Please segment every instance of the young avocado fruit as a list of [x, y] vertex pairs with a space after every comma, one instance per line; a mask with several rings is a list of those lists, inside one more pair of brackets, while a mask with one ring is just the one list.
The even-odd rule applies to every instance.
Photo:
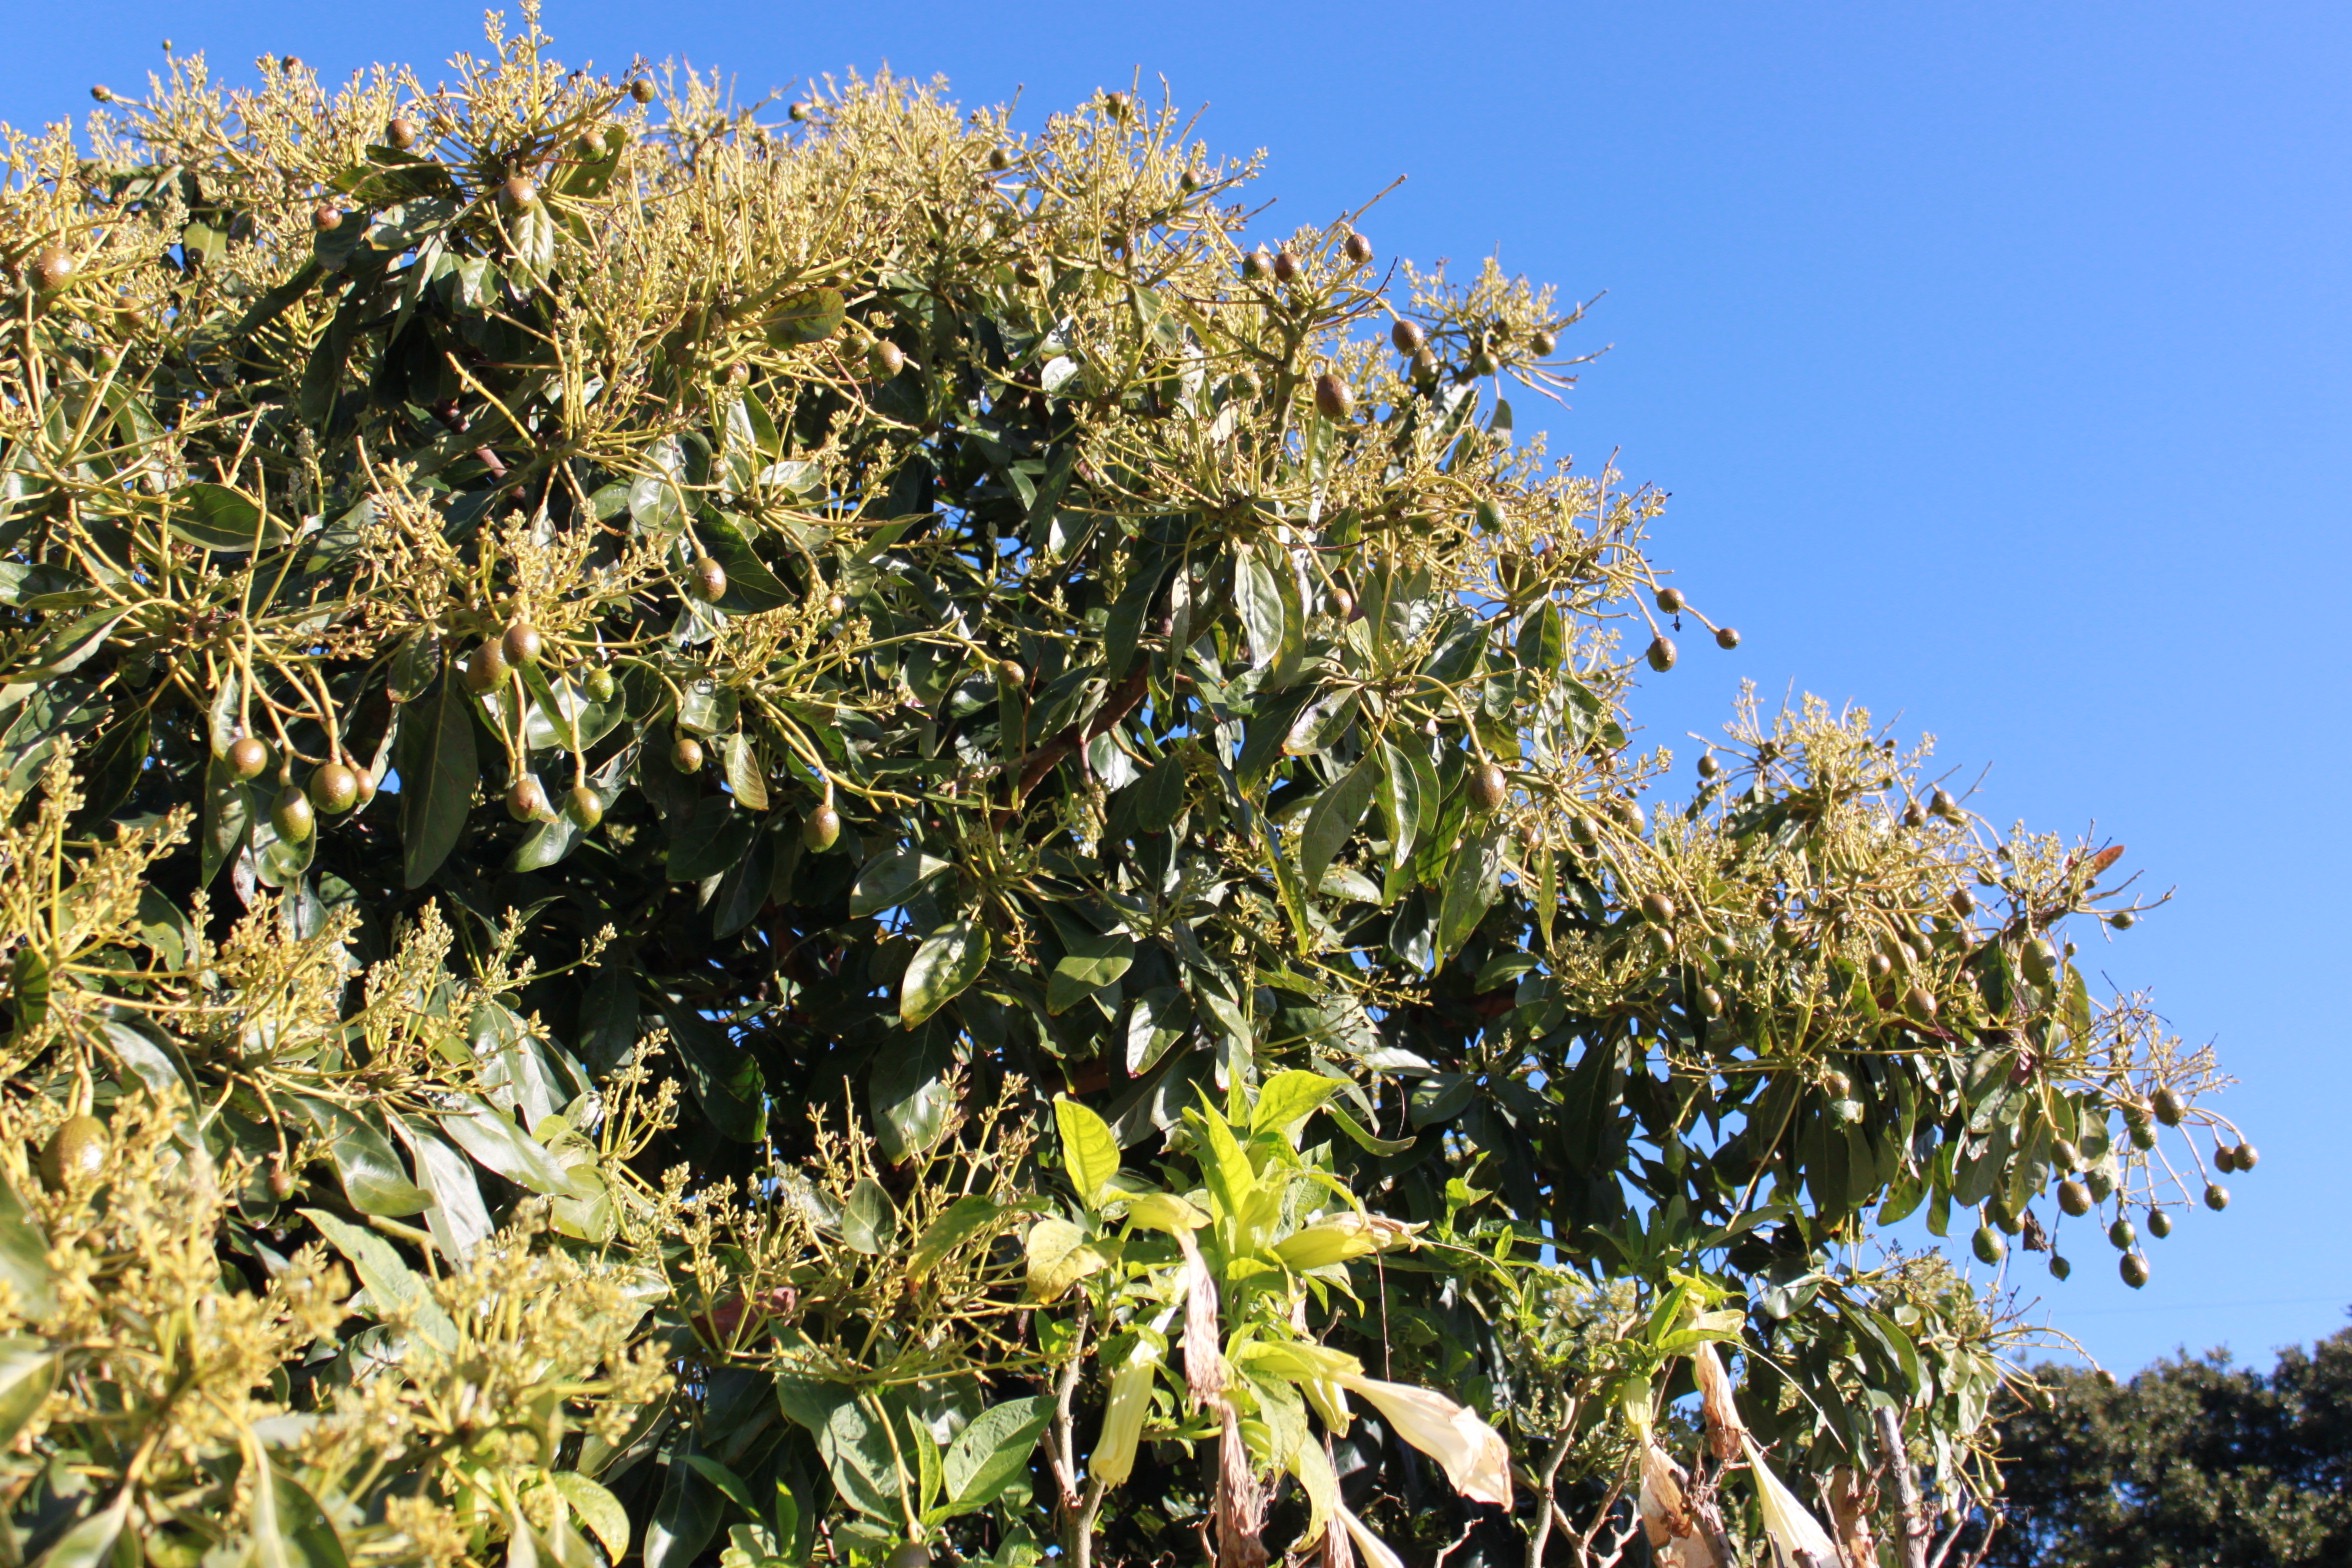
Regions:
[[723, 565], [710, 555], [701, 555], [694, 560], [689, 569], [688, 591], [696, 598], [705, 603], [714, 603], [723, 597], [727, 590], [728, 579]]
[[1998, 1229], [1988, 1224], [1978, 1226], [1972, 1237], [1972, 1250], [1978, 1259], [1989, 1266], [1998, 1266], [2006, 1256], [2008, 1249], [2008, 1242]]
[[2053, 1253], [2048, 1264], [2049, 1271], [2053, 1278], [2062, 1282], [2071, 1275], [2071, 1263], [2061, 1255]]
[[487, 639], [477, 647], [466, 667], [465, 678], [468, 688], [478, 694], [487, 694], [503, 687], [511, 675], [511, 668], [505, 655], [502, 636]]
[[2121, 1250], [2128, 1250], [2136, 1244], [2137, 1232], [2129, 1219], [2119, 1216], [2108, 1228], [2107, 1235], [2112, 1245]]
[[406, 150], [414, 146], [418, 138], [418, 131], [414, 122], [404, 117], [395, 117], [386, 124], [385, 141], [396, 150]]
[[517, 621], [506, 629], [501, 640], [502, 651], [508, 663], [516, 667], [536, 665], [544, 654], [544, 640], [536, 628], [527, 622]]
[[1654, 671], [1662, 673], [1669, 671], [1674, 667], [1678, 657], [1678, 650], [1671, 639], [1661, 634], [1654, 638], [1645, 655], [1648, 664]]
[[505, 180], [499, 187], [498, 202], [503, 209], [513, 213], [523, 213], [535, 208], [539, 202], [539, 193], [535, 182], [526, 175], [517, 173]]
[[330, 815], [339, 815], [349, 810], [358, 802], [360, 782], [357, 772], [341, 762], [329, 761], [315, 770], [310, 778], [308, 791], [311, 802], [317, 809]]
[[2088, 1214], [2094, 1205], [2089, 1189], [2080, 1181], [2070, 1178], [2059, 1183], [2057, 1201], [2062, 1212], [2071, 1217], [2080, 1217]]
[[906, 358], [903, 350], [889, 339], [877, 339], [868, 352], [868, 368], [875, 381], [889, 381], [905, 370]]
[[1672, 587], [1664, 587], [1657, 590], [1655, 600], [1658, 608], [1663, 614], [1678, 614], [1686, 607], [1687, 601], [1680, 590]]
[[1722, 770], [1720, 762], [1710, 750], [1701, 754], [1696, 765], [1698, 774], [1705, 779], [1712, 779], [1718, 776]]
[[601, 797], [593, 787], [583, 783], [574, 786], [567, 793], [563, 811], [576, 826], [583, 830], [594, 829], [600, 822], [604, 814], [604, 806]]
[[1497, 764], [1490, 761], [1476, 765], [1471, 769], [1467, 782], [1468, 797], [1472, 806], [1481, 813], [1490, 813], [1500, 808], [1506, 799], [1508, 791], [1508, 779], [1503, 769]]
[[2161, 1086], [2151, 1095], [2150, 1108], [2154, 1118], [2165, 1126], [2174, 1127], [2179, 1125], [2185, 1112], [2185, 1105], [2178, 1093], [2169, 1086]]
[[920, 1543], [908, 1541], [894, 1546], [886, 1558], [884, 1568], [930, 1568], [933, 1558], [927, 1548]]
[[225, 759], [235, 777], [241, 780], [249, 780], [259, 777], [267, 768], [271, 753], [265, 742], [254, 736], [244, 735], [232, 742]]
[[314, 808], [310, 799], [302, 790], [289, 784], [280, 791], [272, 807], [272, 822], [281, 840], [290, 843], [300, 843], [310, 838], [315, 828], [316, 820]]
[[2204, 1189], [2203, 1200], [2205, 1204], [2210, 1210], [2218, 1212], [2226, 1209], [2230, 1202], [2230, 1193], [2226, 1187], [2217, 1183], [2211, 1183]]
[[1904, 999], [1906, 1009], [1912, 1016], [1932, 1021], [1938, 1013], [1938, 1003], [1933, 993], [1918, 985], [1913, 985], [1906, 991]]
[[1734, 628], [1728, 626], [1715, 629], [1715, 640], [1719, 648], [1728, 651], [1736, 649], [1740, 644], [1742, 635]]
[[53, 1133], [40, 1152], [39, 1169], [43, 1185], [52, 1192], [62, 1192], [72, 1185], [94, 1181], [101, 1173], [110, 1149], [106, 1125], [93, 1115], [82, 1113], [67, 1118]]
[[828, 802], [819, 804], [810, 814], [803, 826], [803, 843], [807, 849], [820, 853], [827, 851], [838, 841], [843, 823], [836, 808]]
[[2151, 1275], [2150, 1265], [2144, 1255], [2136, 1251], [2125, 1253], [2120, 1262], [2119, 1272], [2122, 1279], [2130, 1288], [2138, 1289], [2145, 1286]]
[[2234, 1169], [2241, 1171], [2251, 1171], [2258, 1162], [2259, 1155], [2255, 1147], [2249, 1143], [2241, 1141], [2232, 1150]]
[[1409, 356], [1417, 353], [1424, 347], [1426, 336], [1424, 330], [1418, 323], [1408, 319], [1398, 319], [1393, 323], [1389, 333], [1392, 344], [1398, 352]]
[[1274, 277], [1279, 282], [1288, 284], [1296, 278], [1298, 271], [1298, 263], [1294, 255], [1285, 247], [1276, 251], [1271, 262]]
[[611, 702], [616, 690], [616, 683], [610, 668], [599, 665], [589, 668], [582, 680], [582, 689], [591, 701], [600, 705]]
[[2167, 1238], [2173, 1230], [2174, 1222], [2168, 1211], [2151, 1207], [2146, 1217], [2146, 1224], [2149, 1234], [2158, 1239]]
[[1373, 259], [1374, 248], [1368, 238], [1360, 233], [1351, 230], [1343, 243], [1343, 253], [1351, 263], [1360, 266], [1368, 263]]
[[1677, 907], [1671, 897], [1661, 892], [1652, 892], [1643, 896], [1640, 902], [1643, 917], [1653, 924], [1667, 927], [1675, 921], [1678, 912]]
[[[651, 102], [655, 94], [655, 88], [650, 80], [640, 76], [629, 83], [629, 96], [636, 103], [642, 105]], [[794, 118], [805, 118], [805, 115], [795, 114]]]
[[323, 203], [314, 208], [313, 215], [314, 230], [321, 233], [331, 232], [340, 227], [344, 214], [341, 208], [331, 203]]
[[549, 813], [549, 802], [544, 788], [536, 777], [526, 774], [514, 780], [505, 794], [505, 803], [510, 816], [518, 822], [527, 822], [543, 818]]
[[1352, 417], [1356, 398], [1351, 387], [1335, 373], [1325, 372], [1316, 377], [1314, 393], [1317, 410], [1326, 418], [1335, 422], [1346, 421]]
[[1557, 349], [1557, 335], [1548, 330], [1538, 330], [1530, 337], [1530, 347], [1537, 358], [1549, 358]]
[[675, 736], [671, 752], [671, 761], [677, 772], [690, 775], [700, 771], [704, 762], [704, 750], [698, 739], [680, 730]]
[[1024, 666], [1016, 659], [1008, 657], [998, 661], [997, 672], [1000, 681], [1007, 686], [1017, 689], [1026, 686], [1028, 677]]

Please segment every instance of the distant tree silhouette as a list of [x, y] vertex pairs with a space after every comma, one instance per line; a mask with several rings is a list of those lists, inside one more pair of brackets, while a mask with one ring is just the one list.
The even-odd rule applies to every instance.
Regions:
[[2123, 1384], [2077, 1369], [2048, 1369], [2051, 1399], [2035, 1406], [2012, 1405], [2003, 1419], [2008, 1522], [1988, 1560], [1988, 1568], [2281, 1568], [2352, 1562], [2352, 1329], [2305, 1348], [2290, 1348], [2269, 1374], [2230, 1365], [2226, 1351], [2162, 1361]]

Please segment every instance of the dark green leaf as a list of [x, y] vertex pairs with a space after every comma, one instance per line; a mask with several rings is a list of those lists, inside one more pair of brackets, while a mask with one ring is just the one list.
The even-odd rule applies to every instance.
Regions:
[[767, 1113], [764, 1075], [755, 1056], [746, 1047], [729, 1038], [727, 1031], [684, 1005], [672, 1003], [661, 1010], [686, 1071], [689, 1086], [706, 1115], [725, 1136], [745, 1143], [758, 1143], [765, 1138]]
[[977, 979], [985, 967], [991, 948], [987, 930], [971, 920], [959, 921], [927, 937], [917, 949], [902, 979], [899, 1012], [902, 1025], [911, 1028], [925, 1021]]
[[474, 730], [468, 695], [454, 675], [446, 673], [429, 695], [401, 710], [396, 764], [400, 777], [400, 817], [405, 885], [413, 889], [427, 882], [455, 847], [462, 834], [478, 778]]
[[1325, 871], [1362, 819], [1371, 797], [1375, 781], [1383, 773], [1376, 756], [1368, 754], [1320, 793], [1310, 811], [1302, 834], [1299, 864], [1299, 879], [1309, 888], [1320, 888]]
[[1052, 1401], [1041, 1396], [1030, 1396], [996, 1404], [973, 1419], [950, 1445], [941, 1467], [947, 1498], [957, 1513], [970, 1513], [990, 1504], [1027, 1468], [1030, 1456], [1054, 1413]]

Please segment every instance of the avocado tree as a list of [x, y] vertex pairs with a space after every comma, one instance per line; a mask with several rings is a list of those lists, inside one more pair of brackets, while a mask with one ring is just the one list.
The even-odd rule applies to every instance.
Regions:
[[1467, 281], [1382, 260], [1354, 215], [1257, 241], [1242, 202], [1252, 167], [1215, 158], [1170, 111], [1109, 91], [1031, 131], [888, 77], [743, 106], [693, 73], [566, 71], [529, 16], [437, 87], [387, 68], [329, 90], [291, 59], [228, 91], [191, 57], [72, 128], [9, 136], [0, 228], [0, 725], [7, 1088], [0, 1096], [0, 1550], [41, 1562], [805, 1563], [1270, 1561], [1926, 1563], [1942, 1512], [1981, 1514], [1998, 1491], [1985, 1416], [2017, 1326], [1938, 1256], [1881, 1256], [1871, 1231], [1916, 1212], [1994, 1265], [2097, 1214], [2136, 1285], [2213, 1128], [2223, 1169], [2255, 1158], [2197, 1097], [2219, 1080], [2134, 998], [2095, 997], [2069, 941], [2137, 918], [2111, 848], [1991, 829], [1862, 712], [1741, 706], [1685, 796], [1627, 728], [1636, 675], [1673, 670], [1679, 635], [1734, 646], [1646, 553], [1659, 496], [1550, 459], [1507, 400], [1566, 387], [1579, 311], [1489, 266]]

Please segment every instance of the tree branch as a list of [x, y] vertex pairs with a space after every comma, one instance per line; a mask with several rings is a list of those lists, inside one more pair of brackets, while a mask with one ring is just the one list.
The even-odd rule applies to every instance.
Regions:
[[1916, 1473], [1905, 1448], [1899, 1416], [1892, 1408], [1880, 1407], [1873, 1415], [1885, 1465], [1896, 1481], [1898, 1501], [1897, 1539], [1901, 1556], [1901, 1568], [1929, 1568], [1927, 1550], [1932, 1533]]

